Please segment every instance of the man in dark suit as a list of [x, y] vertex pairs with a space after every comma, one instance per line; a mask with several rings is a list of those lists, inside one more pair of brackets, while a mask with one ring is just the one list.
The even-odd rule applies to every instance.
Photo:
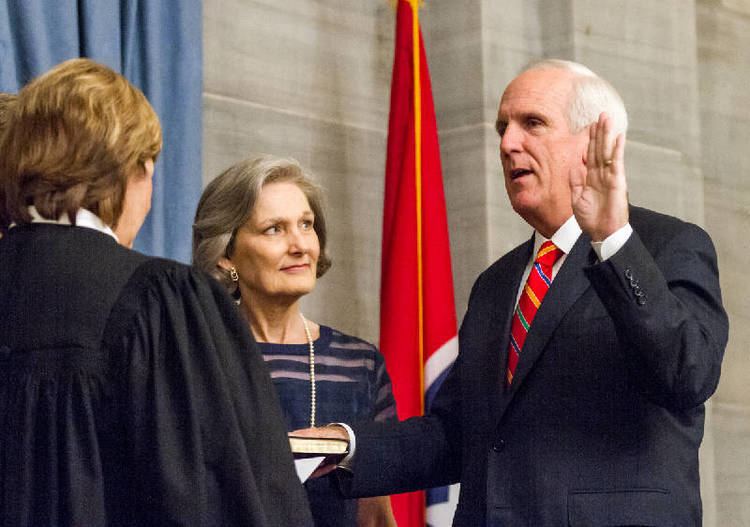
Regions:
[[535, 230], [532, 238], [494, 263], [476, 280], [460, 333], [460, 354], [429, 415], [390, 425], [353, 425], [356, 448], [349, 475], [339, 476], [347, 492], [366, 495], [398, 492], [461, 481], [461, 490], [454, 526], [658, 525], [680, 526], [701, 525], [698, 456], [704, 425], [704, 404], [716, 388], [729, 325], [722, 306], [715, 251], [707, 234], [695, 225], [628, 204], [624, 162], [626, 112], [617, 91], [585, 67], [565, 61], [545, 61], [529, 67], [509, 84], [501, 99], [497, 122], [506, 189], [513, 209]]

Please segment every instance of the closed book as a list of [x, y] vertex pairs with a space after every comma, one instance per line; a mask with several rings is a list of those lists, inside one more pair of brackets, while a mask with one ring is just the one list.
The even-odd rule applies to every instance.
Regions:
[[314, 437], [289, 436], [289, 440], [292, 452], [295, 458], [322, 456], [328, 458], [329, 463], [331, 459], [338, 458], [343, 459], [348, 452], [348, 441], [342, 439]]

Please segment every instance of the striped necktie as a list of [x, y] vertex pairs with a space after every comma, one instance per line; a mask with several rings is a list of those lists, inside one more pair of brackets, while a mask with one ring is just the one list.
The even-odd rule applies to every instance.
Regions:
[[507, 386], [511, 384], [528, 332], [539, 308], [551, 284], [552, 278], [552, 268], [554, 264], [563, 253], [563, 252], [550, 241], [545, 241], [539, 249], [532, 268], [522, 292], [513, 316], [508, 354], [508, 365], [506, 373]]

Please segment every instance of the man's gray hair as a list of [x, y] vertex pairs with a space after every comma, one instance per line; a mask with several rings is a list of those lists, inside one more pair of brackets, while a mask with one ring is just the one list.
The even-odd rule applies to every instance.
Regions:
[[545, 59], [529, 64], [523, 71], [542, 69], [560, 69], [569, 71], [576, 75], [574, 82], [572, 96], [568, 112], [569, 125], [572, 132], [577, 132], [592, 123], [597, 121], [600, 113], [606, 112], [612, 120], [614, 134], [626, 133], [628, 126], [628, 116], [623, 100], [614, 87], [607, 81], [582, 64], [571, 61], [556, 59]]

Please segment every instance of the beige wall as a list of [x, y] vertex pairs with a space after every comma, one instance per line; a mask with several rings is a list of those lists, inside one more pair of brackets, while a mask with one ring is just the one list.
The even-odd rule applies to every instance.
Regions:
[[393, 22], [388, 2], [338, 0], [334, 1], [289, 0], [279, 1], [207, 0], [204, 5], [204, 173], [207, 180], [236, 161], [263, 152], [294, 157], [317, 175], [328, 192], [330, 241], [334, 265], [306, 304], [306, 312], [313, 318], [374, 340], [378, 333], [378, 305], [382, 184], [388, 104]]
[[696, 2], [698, 75], [701, 148], [701, 164], [704, 182], [705, 224], [719, 251], [721, 279], [725, 305], [730, 315], [730, 339], [718, 392], [713, 399], [712, 427], [714, 438], [717, 526], [750, 526], [750, 401], [748, 383], [750, 376], [750, 355], [746, 354], [750, 336], [750, 289], [746, 275], [750, 257], [750, 177], [750, 156], [748, 151], [750, 133], [750, 0], [701, 0]]
[[[750, 374], [750, 355], [744, 356], [742, 343], [750, 342], [750, 290], [742, 276], [750, 259], [745, 233], [750, 230], [750, 156], [746, 154], [750, 128], [750, 0], [427, 0], [421, 13], [438, 117], [451, 236], [458, 316], [462, 318], [472, 281], [487, 264], [530, 235], [530, 229], [511, 212], [503, 189], [493, 126], [499, 94], [518, 69], [531, 59], [553, 56], [581, 61], [613, 82], [623, 95], [632, 117], [626, 157], [632, 201], [697, 223], [708, 230], [717, 245], [725, 302], [731, 318], [730, 342], [719, 391], [712, 401], [702, 457], [706, 526], [750, 526], [750, 399], [745, 381]], [[389, 88], [393, 42], [393, 15], [388, 0], [205, 0], [204, 5], [205, 84], [204, 103], [204, 171], [206, 181], [231, 164], [258, 151], [293, 156], [318, 175], [328, 193], [333, 268], [305, 303], [305, 311], [313, 318], [377, 342], [381, 212]]]

